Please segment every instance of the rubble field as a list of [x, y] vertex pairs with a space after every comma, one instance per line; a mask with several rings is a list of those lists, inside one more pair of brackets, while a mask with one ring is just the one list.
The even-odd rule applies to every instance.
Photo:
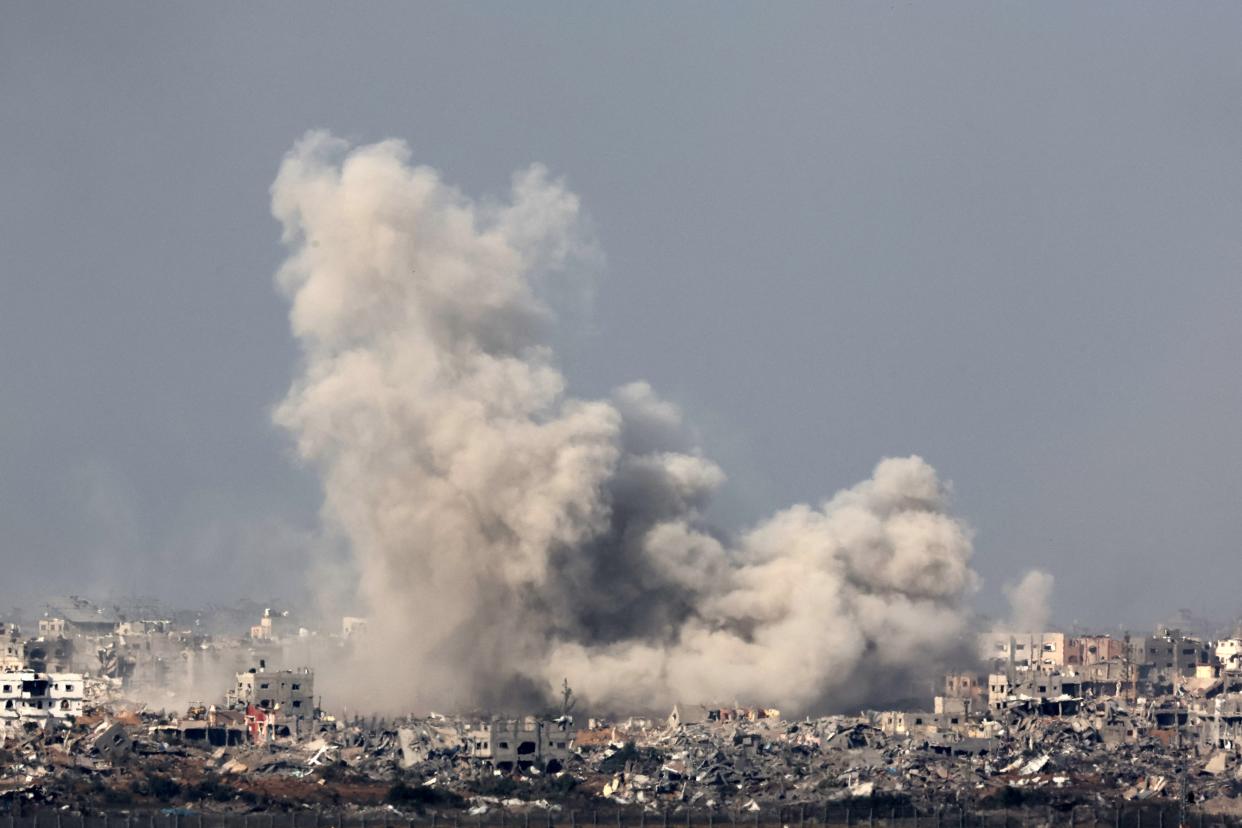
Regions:
[[502, 772], [467, 749], [471, 720], [446, 717], [321, 723], [317, 732], [293, 739], [223, 745], [167, 737], [199, 732], [182, 719], [143, 710], [96, 710], [65, 728], [9, 732], [0, 748], [0, 813], [127, 814], [186, 813], [221, 816], [312, 813], [326, 819], [424, 819], [590, 823], [650, 825], [717, 822], [739, 824], [778, 819], [781, 824], [885, 824], [917, 819], [927, 825], [1020, 812], [1037, 824], [1115, 824], [1121, 815], [1149, 825], [1176, 825], [1178, 816], [1189, 812], [1208, 820], [1242, 819], [1242, 773], [1234, 757], [1219, 751], [1201, 752], [1180, 747], [1158, 730], [1120, 744], [1110, 742], [1117, 725], [1138, 714], [1114, 699], [1083, 705], [1074, 716], [1055, 717], [1012, 712], [990, 737], [887, 735], [870, 716], [838, 716], [789, 721], [776, 718], [672, 724], [639, 720], [575, 731], [564, 766], [550, 772], [530, 763]]

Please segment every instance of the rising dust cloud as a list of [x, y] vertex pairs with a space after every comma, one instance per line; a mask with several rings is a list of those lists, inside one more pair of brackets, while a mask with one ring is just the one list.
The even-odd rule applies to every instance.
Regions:
[[934, 672], [969, 623], [966, 600], [976, 587], [970, 528], [947, 512], [947, 487], [919, 456], [881, 460], [870, 478], [816, 506], [794, 505], [733, 538], [709, 529], [701, 514], [726, 475], [695, 446], [677, 408], [641, 381], [621, 387], [608, 399], [582, 400], [569, 393], [550, 346], [559, 291], [579, 291], [598, 260], [576, 197], [539, 165], [517, 173], [505, 199], [472, 201], [428, 167], [411, 165], [409, 149], [397, 140], [355, 147], [319, 131], [301, 140], [284, 160], [272, 189], [272, 206], [290, 253], [277, 279], [291, 303], [291, 326], [304, 354], [298, 375], [274, 417], [295, 438], [298, 455], [322, 477], [325, 524], [345, 537], [354, 557], [371, 628], [350, 680], [376, 709], [456, 708], [550, 698], [564, 677], [591, 705], [616, 709], [662, 709], [674, 701], [738, 701], [776, 705], [792, 713], [840, 705], [878, 691], [893, 676]]

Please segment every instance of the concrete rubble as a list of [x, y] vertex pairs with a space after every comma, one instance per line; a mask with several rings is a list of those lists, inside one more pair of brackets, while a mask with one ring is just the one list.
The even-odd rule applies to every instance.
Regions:
[[[431, 715], [393, 719], [335, 716], [315, 704], [313, 670], [272, 668], [261, 658], [220, 692], [218, 704], [192, 703], [176, 714], [126, 700], [124, 678], [99, 682], [95, 675], [34, 672], [24, 663], [2, 673], [15, 701], [0, 728], [0, 812], [51, 806], [84, 812], [189, 808], [202, 812], [240, 813], [317, 808], [344, 812], [461, 813], [617, 809], [656, 814], [689, 809], [737, 816], [782, 807], [811, 813], [829, 806], [920, 810], [1026, 808], [1052, 810], [1146, 804], [1225, 811], [1242, 795], [1242, 666], [1236, 657], [1216, 658], [1198, 642], [1168, 631], [1142, 641], [1143, 651], [1164, 649], [1144, 669], [1129, 641], [1116, 649], [1105, 636], [1075, 641], [1047, 633], [1021, 647], [1015, 635], [989, 638], [990, 672], [950, 674], [927, 710], [894, 710], [794, 719], [765, 707], [677, 704], [668, 716], [576, 720], [568, 684], [560, 709], [535, 716]], [[1071, 648], [1123, 651], [1122, 658], [1082, 664]], [[1161, 667], [1159, 658], [1172, 651], [1185, 652], [1194, 665]], [[274, 615], [266, 612], [251, 636], [271, 640]]]

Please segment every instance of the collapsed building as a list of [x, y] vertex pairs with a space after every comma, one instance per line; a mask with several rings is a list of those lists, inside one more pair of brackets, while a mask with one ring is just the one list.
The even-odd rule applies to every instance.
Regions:
[[[1028, 633], [981, 636], [979, 665], [945, 674], [941, 691], [903, 709], [788, 720], [770, 706], [691, 701], [676, 704], [666, 717], [586, 718], [576, 730], [569, 687], [559, 715], [507, 717], [336, 718], [315, 699], [315, 669], [274, 667], [293, 628], [273, 620], [270, 638], [245, 629], [235, 638], [185, 632], [147, 612], [144, 620], [119, 620], [110, 630], [50, 622], [38, 638], [26, 639], [12, 623], [0, 631], [8, 655], [0, 695], [3, 748], [21, 748], [22, 764], [0, 765], [0, 808], [10, 795], [72, 797], [64, 767], [94, 775], [96, 785], [133, 784], [156, 769], [190, 789], [205, 772], [220, 797], [270, 796], [273, 780], [294, 800], [380, 804], [375, 791], [413, 789], [402, 796], [478, 809], [604, 804], [652, 811], [676, 807], [738, 812], [789, 804], [902, 802], [925, 810], [947, 801], [977, 806], [1028, 801], [1067, 807], [1082, 801], [1160, 803], [1219, 801], [1242, 794], [1242, 676], [1237, 639], [1206, 641], [1166, 628], [1144, 637]], [[140, 678], [159, 680], [154, 664], [185, 641], [205, 653], [218, 646], [233, 659], [248, 656], [252, 665], [206, 685], [205, 702], [193, 701], [172, 713], [126, 699]], [[27, 663], [32, 652], [51, 662], [71, 648], [78, 659], [92, 647], [105, 651], [94, 672], [33, 671]], [[366, 634], [364, 621], [343, 624], [334, 647]]]

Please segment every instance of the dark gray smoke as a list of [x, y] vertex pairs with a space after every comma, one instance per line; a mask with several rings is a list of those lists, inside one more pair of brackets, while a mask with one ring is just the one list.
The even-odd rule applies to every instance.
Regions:
[[396, 140], [354, 148], [324, 133], [311, 133], [289, 153], [272, 188], [273, 208], [291, 252], [277, 279], [292, 303], [291, 324], [304, 352], [304, 366], [275, 417], [296, 439], [299, 453], [323, 477], [325, 520], [348, 538], [371, 616], [370, 638], [358, 682], [373, 705], [395, 709], [485, 703], [515, 692], [546, 696], [565, 677], [594, 704], [643, 710], [681, 700], [751, 700], [798, 711], [837, 703], [859, 691], [857, 683], [934, 668], [966, 624], [965, 598], [975, 587], [970, 530], [947, 512], [947, 488], [918, 456], [883, 460], [870, 478], [819, 505], [790, 507], [735, 538], [708, 531], [702, 511], [726, 476], [690, 441], [679, 411], [642, 382], [621, 387], [608, 400], [580, 400], [569, 395], [549, 344], [556, 290], [576, 290], [597, 253], [582, 230], [578, 199], [537, 165], [514, 176], [508, 198], [473, 202], [427, 167], [410, 165], [407, 147]]

